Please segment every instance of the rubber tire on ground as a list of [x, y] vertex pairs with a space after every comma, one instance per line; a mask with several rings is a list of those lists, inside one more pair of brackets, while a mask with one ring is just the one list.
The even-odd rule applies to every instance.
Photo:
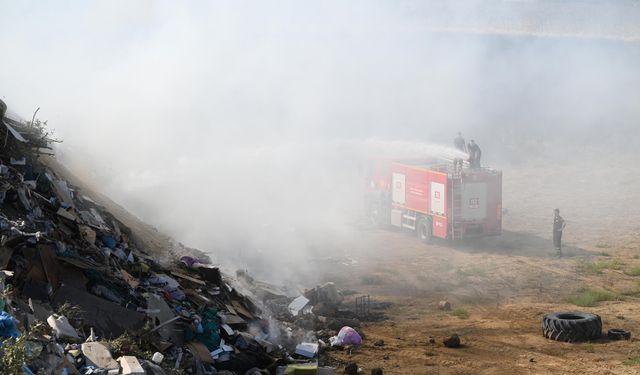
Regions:
[[543, 336], [552, 340], [567, 342], [576, 342], [587, 341], [600, 338], [602, 334], [602, 322], [600, 316], [595, 314], [579, 312], [560, 312], [544, 315], [542, 325]]
[[609, 329], [607, 335], [610, 340], [630, 340], [632, 334], [628, 331], [623, 329], [619, 329], [613, 328], [615, 329]]
[[416, 226], [416, 231], [418, 236], [422, 242], [429, 243], [432, 237], [432, 223], [430, 218], [420, 218]]

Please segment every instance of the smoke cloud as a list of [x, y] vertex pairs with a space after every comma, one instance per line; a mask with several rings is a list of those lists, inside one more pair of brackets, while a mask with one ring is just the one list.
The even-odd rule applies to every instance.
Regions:
[[640, 25], [640, 10], [635, 2], [469, 1], [392, 2], [374, 1], [337, 2], [255, 1], [213, 2], [128, 1], [43, 3], [0, 1], [3, 17], [0, 34], [4, 51], [0, 64], [1, 94], [13, 112], [28, 119], [36, 106], [64, 141], [56, 153], [73, 170], [92, 179], [105, 193], [143, 219], [186, 244], [210, 252], [217, 261], [247, 267], [263, 277], [285, 278], [314, 269], [308, 259], [343, 252], [360, 236], [355, 228], [361, 211], [363, 155], [372, 150], [434, 150], [432, 144], [449, 145], [458, 130], [482, 145], [487, 162], [504, 164], [521, 159], [522, 155], [609, 141], [618, 148], [637, 146], [637, 123], [640, 118]]

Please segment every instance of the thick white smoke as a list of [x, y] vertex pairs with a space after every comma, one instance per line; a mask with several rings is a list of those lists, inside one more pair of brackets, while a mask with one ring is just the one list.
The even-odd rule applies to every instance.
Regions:
[[361, 206], [363, 149], [453, 156], [455, 151], [432, 144], [449, 145], [458, 131], [480, 143], [488, 163], [550, 149], [551, 143], [564, 152], [567, 142], [601, 142], [604, 128], [613, 129], [609, 140], [628, 142], [640, 116], [640, 46], [636, 43], [638, 7], [632, 3], [539, 2], [435, 1], [431, 2], [335, 1], [310, 3], [293, 1], [175, 2], [163, 1], [67, 2], [63, 4], [1, 1], [0, 39], [5, 51], [0, 62], [1, 94], [12, 110], [28, 119], [36, 106], [63, 140], [58, 156], [75, 171], [94, 180], [105, 193], [147, 221], [186, 244], [212, 252], [219, 262], [249, 267], [275, 279], [314, 269], [307, 261], [312, 255], [343, 252], [359, 236], [353, 225]]

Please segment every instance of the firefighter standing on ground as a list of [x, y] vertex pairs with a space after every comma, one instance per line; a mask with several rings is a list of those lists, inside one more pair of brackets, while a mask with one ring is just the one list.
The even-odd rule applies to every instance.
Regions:
[[562, 234], [566, 224], [564, 220], [559, 214], [560, 210], [556, 208], [554, 211], [553, 234], [553, 240], [554, 246], [557, 252], [558, 257], [562, 257], [562, 248], [561, 244]]

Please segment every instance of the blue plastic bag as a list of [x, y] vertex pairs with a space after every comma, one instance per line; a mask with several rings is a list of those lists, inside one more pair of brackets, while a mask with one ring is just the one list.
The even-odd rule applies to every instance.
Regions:
[[21, 335], [17, 327], [14, 318], [3, 310], [0, 314], [0, 337], [7, 337], [16, 338]]

